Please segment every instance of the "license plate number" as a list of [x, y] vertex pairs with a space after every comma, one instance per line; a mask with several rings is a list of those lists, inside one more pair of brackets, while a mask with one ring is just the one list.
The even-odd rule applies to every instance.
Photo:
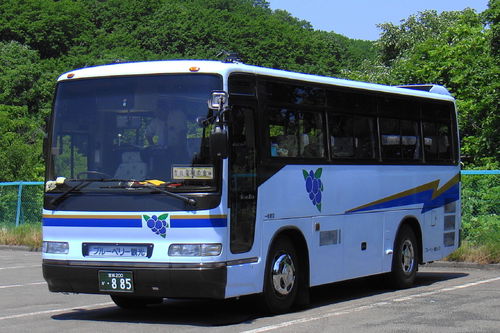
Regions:
[[99, 290], [102, 291], [127, 292], [134, 292], [133, 276], [132, 272], [122, 271], [99, 271]]

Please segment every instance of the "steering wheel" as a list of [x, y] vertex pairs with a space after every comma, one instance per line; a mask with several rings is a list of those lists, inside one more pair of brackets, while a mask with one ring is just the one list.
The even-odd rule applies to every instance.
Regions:
[[77, 179], [81, 179], [82, 174], [83, 175], [96, 176], [103, 176], [101, 177], [94, 177], [94, 179], [105, 178], [110, 178], [112, 177], [108, 174], [102, 172], [91, 170], [87, 171], [83, 171], [78, 173], [77, 175]]

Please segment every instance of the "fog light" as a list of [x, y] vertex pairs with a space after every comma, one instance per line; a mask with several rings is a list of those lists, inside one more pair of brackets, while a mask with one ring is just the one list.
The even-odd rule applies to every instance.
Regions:
[[222, 244], [215, 243], [213, 244], [172, 244], [169, 246], [168, 255], [171, 256], [216, 256], [220, 255], [222, 248]]
[[43, 241], [42, 246], [42, 252], [44, 253], [63, 254], [67, 254], [69, 250], [69, 246], [68, 242], [59, 242], [47, 241]]

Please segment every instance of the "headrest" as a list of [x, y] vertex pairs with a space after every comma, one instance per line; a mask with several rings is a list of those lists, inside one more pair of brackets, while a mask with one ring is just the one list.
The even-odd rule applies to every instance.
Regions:
[[127, 163], [141, 162], [141, 160], [140, 153], [136, 151], [132, 152], [123, 152], [122, 155], [122, 162]]

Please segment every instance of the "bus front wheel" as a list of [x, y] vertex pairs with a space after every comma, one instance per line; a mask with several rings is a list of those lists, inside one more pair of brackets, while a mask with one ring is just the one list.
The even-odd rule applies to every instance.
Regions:
[[418, 266], [418, 247], [415, 235], [412, 229], [407, 225], [403, 225], [398, 233], [395, 243], [395, 245], [392, 263], [391, 280], [393, 287], [400, 289], [408, 288], [412, 286], [415, 280]]
[[268, 312], [274, 314], [283, 313], [289, 310], [293, 304], [297, 296], [299, 271], [299, 264], [297, 258], [295, 247], [288, 237], [279, 237], [273, 244], [269, 252], [267, 262], [265, 276], [263, 295], [264, 304]]

